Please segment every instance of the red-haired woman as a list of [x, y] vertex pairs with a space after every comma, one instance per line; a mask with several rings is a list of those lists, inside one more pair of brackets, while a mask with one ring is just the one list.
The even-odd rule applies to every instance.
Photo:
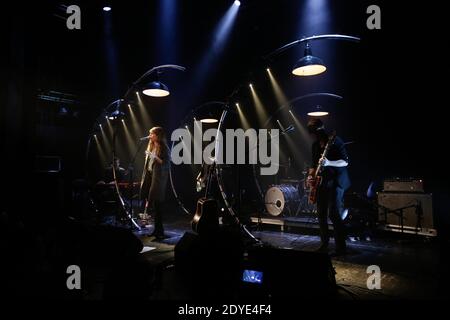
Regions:
[[151, 236], [155, 236], [158, 240], [164, 239], [164, 229], [162, 219], [162, 215], [161, 206], [165, 199], [166, 189], [169, 171], [169, 149], [166, 141], [164, 129], [161, 127], [153, 127], [149, 132], [149, 141], [147, 149], [145, 153], [146, 155], [143, 173], [141, 181], [141, 190], [140, 194], [142, 199], [147, 201], [147, 206], [153, 206], [154, 210], [154, 230]]

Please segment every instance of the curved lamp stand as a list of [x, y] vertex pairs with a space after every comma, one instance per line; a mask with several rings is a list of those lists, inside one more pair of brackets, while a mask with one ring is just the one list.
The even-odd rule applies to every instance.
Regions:
[[[246, 227], [245, 225], [241, 223], [232, 206], [228, 200], [225, 190], [219, 165], [215, 165], [215, 171], [219, 188], [221, 193], [222, 198], [229, 213], [235, 221], [240, 227], [251, 239], [257, 243], [261, 243], [261, 241], [254, 236]], [[226, 118], [227, 114], [229, 110], [228, 105], [225, 106], [227, 107], [223, 110], [221, 118], [219, 122], [218, 128], [218, 132], [220, 132], [222, 126]], [[215, 150], [220, 150], [220, 143], [219, 139], [216, 139]]]
[[[163, 69], [174, 69], [182, 71], [186, 71], [186, 68], [182, 66], [171, 64], [162, 65], [152, 68], [146, 72], [138, 79], [131, 85], [125, 94], [123, 99], [118, 99], [111, 103], [104, 109], [100, 118], [105, 117], [115, 119], [119, 118], [125, 114], [120, 110], [121, 105], [127, 101], [127, 98], [131, 91], [141, 86], [144, 80], [150, 75], [155, 72], [159, 71]], [[132, 216], [132, 203], [129, 210], [127, 209], [117, 181], [116, 173], [114, 165], [112, 165], [115, 189], [119, 199], [120, 204], [122, 208], [134, 226], [139, 230], [141, 230], [141, 228], [134, 220]], [[100, 124], [99, 117], [97, 120], [91, 133], [87, 144], [86, 159], [86, 173], [88, 170], [88, 163], [89, 151], [91, 144], [92, 139], [97, 125]], [[115, 150], [116, 131], [117, 124], [115, 124], [113, 132], [112, 153], [112, 160], [114, 164]], [[117, 109], [112, 112], [107, 112], [113, 105], [117, 105]]]
[[330, 93], [309, 93], [311, 94], [306, 94], [292, 99], [285, 104], [279, 107], [268, 119], [264, 124], [264, 127], [268, 127], [267, 126], [276, 114], [285, 109], [290, 107], [290, 106], [298, 101], [312, 97], [319, 97], [317, 96], [334, 98], [342, 101], [343, 97], [342, 96]]
[[155, 67], [152, 68], [146, 72], [136, 81], [132, 84], [137, 84], [139, 83], [148, 76], [154, 72], [162, 69], [173, 68], [171, 69], [176, 69], [181, 71], [185, 71], [186, 69], [185, 67], [177, 65], [171, 64], [165, 64], [167, 65], [162, 65]]
[[[232, 206], [228, 200], [225, 190], [223, 182], [220, 168], [220, 164], [216, 164], [215, 169], [215, 174], [217, 179], [217, 183], [223, 200], [230, 214], [235, 221], [250, 238], [256, 242], [261, 242], [254, 237], [251, 233], [239, 220]], [[196, 108], [186, 117], [185, 117], [183, 122], [181, 122], [180, 127], [185, 123], [188, 117], [194, 117], [195, 113], [204, 108], [211, 105], [222, 105], [222, 111], [220, 119], [218, 125], [217, 132], [220, 132], [227, 115], [230, 110], [228, 103], [217, 101], [212, 101], [203, 104]], [[173, 193], [179, 205], [186, 214], [193, 215], [184, 205], [177, 194], [173, 179], [172, 168], [170, 166], [169, 176]], [[215, 143], [215, 147], [216, 155], [221, 149], [220, 143], [220, 139], [218, 139], [216, 134]], [[207, 195], [211, 184], [207, 184], [205, 195], [206, 193]], [[171, 152], [174, 146], [175, 141], [173, 141], [171, 147]]]
[[141, 86], [145, 79], [149, 76], [155, 72], [160, 72], [160, 70], [167, 69], [174, 69], [182, 71], [186, 71], [186, 68], [182, 66], [171, 64], [165, 64], [167, 65], [162, 65], [155, 67], [152, 68], [145, 72], [142, 76], [137, 79], [127, 91], [125, 95], [126, 98], [129, 95], [131, 91]]
[[[329, 93], [312, 93], [304, 95], [303, 95], [292, 99], [285, 104], [279, 107], [268, 119], [265, 123], [264, 126], [266, 128], [270, 122], [274, 117], [274, 116], [282, 110], [287, 108], [294, 103], [308, 98], [322, 96], [334, 98], [340, 100], [344, 99], [343, 98], [343, 97], [335, 94]], [[264, 199], [264, 195], [260, 184], [257, 178], [256, 167], [255, 163], [252, 165], [253, 169], [253, 174], [258, 191], [260, 195], [261, 199]]]
[[103, 110], [100, 116], [98, 116], [91, 130], [87, 144], [87, 146], [85, 156], [85, 162], [86, 178], [88, 178], [88, 173], [87, 175], [88, 169], [88, 164], [90, 148], [92, 141], [92, 139], [96, 130], [101, 122], [101, 120], [108, 116], [110, 112], [108, 112], [108, 109], [112, 107], [112, 106], [116, 104], [120, 107], [120, 103], [123, 102], [123, 99], [117, 99], [111, 103], [105, 108]]
[[[212, 105], [220, 105], [223, 109], [221, 119], [222, 121], [223, 113], [227, 108], [227, 103], [220, 101], [210, 101], [194, 108], [194, 110], [189, 113], [183, 120], [180, 124], [179, 128], [182, 128], [184, 124], [188, 123], [188, 122], [192, 121], [196, 113], [205, 108]], [[179, 197], [175, 187], [172, 170], [172, 166], [170, 163], [169, 175], [172, 191], [174, 195], [176, 200], [183, 211], [187, 214], [192, 215], [193, 213], [188, 210], [183, 203]], [[172, 141], [171, 148], [171, 153], [175, 144], [175, 141]], [[218, 143], [216, 138], [215, 142]], [[220, 121], [219, 123], [219, 129], [220, 127]]]
[[346, 41], [359, 42], [361, 39], [358, 37], [345, 35], [335, 34], [324, 34], [326, 35], [321, 35], [306, 37], [296, 40], [285, 45], [275, 50], [262, 58], [266, 59], [272, 57], [279, 54], [284, 51], [296, 45], [304, 42], [308, 42], [318, 40], [323, 40], [327, 39], [336, 40], [342, 40]]
[[359, 42], [360, 40], [359, 38], [351, 36], [334, 34], [329, 34], [325, 35], [322, 35], [307, 37], [294, 41], [283, 46], [279, 48], [270, 54], [265, 57], [265, 59], [277, 54], [281, 53], [289, 48], [301, 43], [305, 42], [306, 44], [304, 54], [302, 58], [297, 61], [292, 70], [292, 74], [299, 76], [312, 76], [320, 74], [326, 71], [327, 68], [321, 59], [313, 55], [310, 43], [312, 41], [324, 39], [329, 40], [329, 39], [350, 41]]

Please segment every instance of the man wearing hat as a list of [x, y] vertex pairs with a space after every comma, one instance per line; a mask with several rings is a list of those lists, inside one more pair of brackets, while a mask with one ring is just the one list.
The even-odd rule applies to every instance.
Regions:
[[335, 137], [329, 147], [326, 157], [323, 157], [324, 150], [330, 138], [329, 134], [326, 131], [323, 122], [317, 118], [313, 118], [308, 123], [308, 131], [315, 140], [312, 146], [312, 167], [309, 172], [308, 181], [309, 186], [318, 165], [322, 163], [322, 172], [321, 170], [322, 181], [317, 190], [317, 210], [319, 222], [321, 241], [320, 251], [327, 251], [329, 240], [327, 219], [329, 217], [333, 224], [336, 249], [336, 255], [342, 255], [346, 254], [346, 238], [344, 226], [341, 216], [343, 211], [343, 200], [344, 192], [350, 187], [350, 181], [347, 168], [349, 160], [344, 142], [339, 137]]

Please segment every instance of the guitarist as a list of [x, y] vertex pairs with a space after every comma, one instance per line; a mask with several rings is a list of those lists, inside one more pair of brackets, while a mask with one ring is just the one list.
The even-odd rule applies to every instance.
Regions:
[[321, 164], [321, 172], [319, 173], [322, 179], [320, 184], [317, 189], [317, 209], [319, 222], [321, 241], [321, 245], [318, 251], [327, 251], [329, 240], [327, 218], [329, 217], [333, 224], [336, 249], [336, 255], [342, 255], [346, 254], [346, 238], [345, 231], [341, 216], [343, 209], [343, 200], [344, 192], [350, 187], [350, 181], [347, 169], [348, 163], [348, 157], [344, 142], [338, 137], [334, 137], [334, 141], [331, 142], [324, 158], [324, 154], [325, 148], [330, 138], [321, 120], [317, 118], [313, 118], [308, 123], [308, 130], [315, 141], [312, 145], [312, 162], [315, 167], [310, 169], [308, 179], [308, 187], [312, 184], [317, 167]]

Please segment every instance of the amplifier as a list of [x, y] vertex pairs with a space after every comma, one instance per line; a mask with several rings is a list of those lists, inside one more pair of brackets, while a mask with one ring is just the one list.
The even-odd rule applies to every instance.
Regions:
[[[381, 192], [378, 193], [379, 219], [380, 225], [383, 229], [393, 231], [425, 235], [430, 236], [436, 236], [437, 232], [434, 228], [433, 217], [432, 196], [431, 194], [409, 193], [395, 193]], [[403, 216], [403, 227], [401, 219]]]
[[424, 191], [423, 180], [417, 179], [392, 179], [388, 180], [384, 180], [383, 187], [383, 191], [386, 192], [412, 192], [423, 193]]

